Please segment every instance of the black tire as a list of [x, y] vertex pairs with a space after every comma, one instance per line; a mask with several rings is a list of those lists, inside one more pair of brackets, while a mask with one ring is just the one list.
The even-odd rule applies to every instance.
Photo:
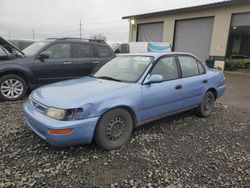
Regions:
[[[12, 74], [7, 74], [9, 75], [5, 75], [0, 78], [0, 100], [9, 101], [16, 101], [22, 99], [26, 94], [28, 88], [27, 84], [24, 79], [19, 76]], [[10, 83], [10, 87], [11, 85], [11, 79], [13, 84], [11, 88], [12, 88], [11, 92], [13, 91], [14, 94], [12, 95], [6, 95], [8, 94], [7, 83]], [[13, 83], [17, 83], [16, 85]]]
[[201, 103], [200, 103], [199, 107], [196, 108], [196, 114], [200, 117], [208, 117], [212, 112], [214, 108], [215, 97], [213, 93], [211, 91], [207, 91], [204, 96]]
[[118, 148], [126, 144], [128, 141], [131, 135], [133, 127], [133, 121], [131, 116], [129, 112], [124, 109], [120, 108], [118, 108], [110, 111], [104, 114], [101, 118], [97, 125], [95, 132], [94, 139], [97, 144], [101, 147], [107, 150], [110, 150]]
[[250, 63], [247, 63], [245, 66], [246, 69], [250, 69]]

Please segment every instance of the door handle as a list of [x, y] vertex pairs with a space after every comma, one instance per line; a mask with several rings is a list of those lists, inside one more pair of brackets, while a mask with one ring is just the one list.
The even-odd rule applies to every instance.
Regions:
[[72, 62], [68, 61], [66, 61], [62, 64], [69, 65], [67, 64], [72, 64]]
[[178, 90], [181, 89], [182, 89], [182, 85], [178, 85], [174, 88]]
[[205, 84], [208, 83], [208, 80], [203, 80], [204, 85]]
[[101, 62], [97, 60], [92, 62], [95, 64], [99, 64]]

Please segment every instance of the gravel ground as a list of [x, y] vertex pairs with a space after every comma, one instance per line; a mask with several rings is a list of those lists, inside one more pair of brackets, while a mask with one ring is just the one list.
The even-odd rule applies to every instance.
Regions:
[[217, 104], [213, 114], [208, 118], [204, 119], [194, 116], [192, 112], [187, 112], [151, 123], [136, 129], [130, 141], [126, 146], [114, 151], [107, 152], [100, 149], [94, 144], [86, 146], [82, 146], [63, 148], [56, 148], [47, 144], [26, 127], [22, 114], [21, 107], [21, 102], [15, 103], [0, 103], [0, 187], [121, 187], [217, 187], [221, 186], [230, 187], [250, 187], [250, 118], [249, 114], [241, 112], [237, 109]]

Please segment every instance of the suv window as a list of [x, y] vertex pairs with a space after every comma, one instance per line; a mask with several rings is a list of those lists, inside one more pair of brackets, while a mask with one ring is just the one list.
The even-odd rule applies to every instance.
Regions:
[[94, 52], [91, 44], [79, 43], [73, 43], [71, 47], [71, 53], [72, 58], [79, 58], [94, 57]]
[[181, 68], [183, 77], [187, 77], [199, 75], [199, 71], [198, 66], [196, 59], [192, 58], [194, 57], [186, 56], [180, 56], [178, 57], [180, 64]]
[[163, 76], [164, 80], [164, 81], [176, 79], [179, 77], [178, 72], [177, 64], [176, 61], [175, 57], [167, 57], [160, 59], [154, 67], [152, 71], [151, 70], [151, 74], [159, 74]]
[[48, 54], [50, 59], [65, 59], [70, 58], [70, 50], [71, 48], [70, 43], [56, 43], [49, 47], [44, 51], [41, 53], [45, 53]]
[[100, 58], [101, 57], [109, 57], [113, 54], [112, 53], [109, 47], [102, 45], [95, 45], [97, 50], [97, 52]]

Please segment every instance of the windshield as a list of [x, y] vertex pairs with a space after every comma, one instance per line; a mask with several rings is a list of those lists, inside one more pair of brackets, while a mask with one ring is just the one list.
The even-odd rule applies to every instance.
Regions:
[[110, 45], [112, 49], [113, 50], [120, 44], [116, 43], [113, 43]]
[[6, 56], [11, 56], [11, 55], [6, 49], [1, 46], [0, 47], [0, 55], [1, 57]]
[[51, 42], [52, 41], [38, 41], [24, 49], [23, 52], [25, 55], [26, 56], [31, 56], [35, 55], [38, 51]]
[[94, 74], [93, 76], [97, 78], [112, 80], [116, 81], [127, 82], [137, 82], [143, 74], [148, 66], [151, 62], [153, 58], [152, 57], [142, 56], [121, 56], [115, 58], [107, 63]]

